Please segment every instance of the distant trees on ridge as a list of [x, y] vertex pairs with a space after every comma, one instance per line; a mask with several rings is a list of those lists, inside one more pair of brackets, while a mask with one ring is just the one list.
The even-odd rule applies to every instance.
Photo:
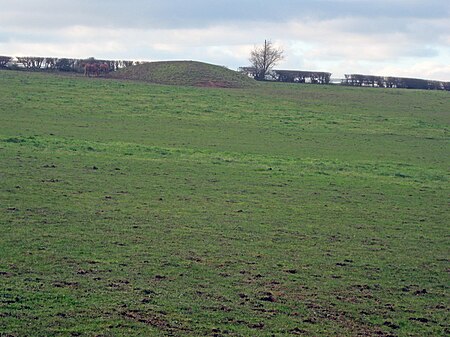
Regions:
[[22, 56], [20, 57], [0, 56], [0, 68], [7, 69], [20, 70], [20, 69], [36, 71], [56, 71], [71, 72], [84, 73], [84, 67], [87, 63], [94, 64], [107, 64], [111, 72], [129, 66], [142, 63], [137, 61], [119, 60], [98, 60], [94, 58], [82, 59], [65, 58], [43, 57]]

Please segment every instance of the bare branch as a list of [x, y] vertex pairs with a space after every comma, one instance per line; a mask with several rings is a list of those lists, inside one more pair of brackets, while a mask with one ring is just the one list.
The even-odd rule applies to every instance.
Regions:
[[271, 41], [266, 40], [263, 46], [259, 47], [255, 46], [251, 52], [249, 60], [256, 71], [256, 79], [260, 80], [264, 80], [268, 72], [280, 61], [284, 58], [284, 51], [280, 48], [275, 47]]

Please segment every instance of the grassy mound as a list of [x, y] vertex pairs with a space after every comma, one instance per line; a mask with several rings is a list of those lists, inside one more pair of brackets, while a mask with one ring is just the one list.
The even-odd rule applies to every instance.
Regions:
[[220, 66], [194, 61], [170, 61], [166, 62], [153, 62], [129, 67], [110, 74], [111, 78], [135, 80], [161, 84], [194, 86], [215, 87], [238, 88], [249, 87], [255, 85], [255, 81], [239, 73]]

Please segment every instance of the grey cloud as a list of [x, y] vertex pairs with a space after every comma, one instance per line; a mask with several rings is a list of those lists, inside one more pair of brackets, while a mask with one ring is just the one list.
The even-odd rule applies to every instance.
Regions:
[[419, 47], [415, 46], [417, 47], [411, 47], [408, 51], [407, 55], [410, 57], [425, 58], [430, 58], [434, 57], [439, 56], [439, 51], [435, 48], [424, 46], [426, 47]]
[[157, 1], [131, 0], [127, 2], [110, 0], [91, 1], [87, 0], [71, 1], [65, 0], [53, 1], [16, 0], [2, 5], [1, 21], [5, 24], [22, 26], [61, 27], [71, 25], [106, 26], [110, 27], [167, 28], [185, 28], [202, 27], [220, 24], [245, 22], [276, 22], [307, 19], [312, 20], [320, 20], [347, 17], [362, 17], [371, 20], [382, 17], [395, 18], [441, 18], [448, 17], [450, 13], [450, 6], [446, 1], [436, 0], [399, 0], [395, 1], [389, 0], [282, 0], [278, 1], [256, 0], [190, 0], [175, 0]]

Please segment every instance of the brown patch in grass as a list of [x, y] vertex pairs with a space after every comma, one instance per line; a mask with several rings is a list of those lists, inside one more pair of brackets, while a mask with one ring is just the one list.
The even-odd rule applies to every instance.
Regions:
[[144, 313], [137, 310], [130, 310], [122, 313], [122, 315], [127, 319], [128, 319], [152, 326], [160, 330], [170, 333], [181, 333], [182, 331], [187, 332], [191, 330], [179, 322], [174, 323], [169, 321], [165, 316], [165, 314], [161, 313]]

